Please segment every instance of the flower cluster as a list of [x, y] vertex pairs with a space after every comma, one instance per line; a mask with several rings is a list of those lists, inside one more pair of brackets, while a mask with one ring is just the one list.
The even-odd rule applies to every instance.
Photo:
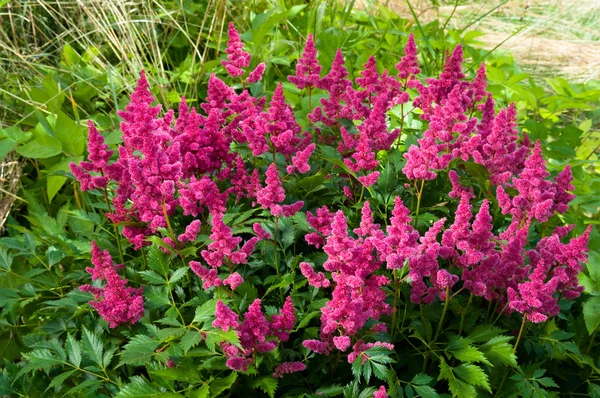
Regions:
[[92, 243], [92, 263], [95, 268], [86, 268], [86, 271], [91, 275], [93, 280], [105, 281], [105, 286], [101, 288], [89, 285], [80, 286], [80, 290], [92, 293], [97, 301], [91, 301], [90, 305], [97, 310], [101, 317], [108, 322], [110, 328], [114, 328], [122, 324], [129, 323], [133, 324], [139, 320], [144, 314], [144, 304], [142, 294], [142, 288], [127, 287], [128, 280], [120, 277], [117, 272], [122, 266], [115, 266], [108, 250], [101, 251], [94, 241]]
[[[222, 348], [227, 360], [226, 365], [233, 370], [246, 371], [253, 362], [257, 353], [264, 353], [272, 351], [277, 347], [278, 343], [287, 341], [296, 319], [292, 302], [288, 296], [280, 313], [271, 317], [271, 321], [267, 320], [261, 309], [261, 300], [257, 299], [249, 306], [242, 322], [238, 322], [238, 316], [219, 299], [215, 313], [216, 318], [212, 325], [216, 328], [220, 328], [226, 332], [232, 329], [236, 331], [240, 342], [240, 347], [227, 343], [222, 343]], [[285, 373], [290, 373], [304, 370], [305, 365], [296, 363], [282, 363], [275, 371], [275, 377], [280, 377]]]

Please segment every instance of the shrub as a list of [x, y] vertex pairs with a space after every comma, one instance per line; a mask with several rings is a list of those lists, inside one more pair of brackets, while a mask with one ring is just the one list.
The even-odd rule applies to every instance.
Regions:
[[[112, 152], [91, 121], [89, 125], [88, 161], [69, 166], [84, 191], [92, 190], [105, 202], [76, 212], [82, 220], [100, 208], [114, 226], [114, 247], [103, 231], [91, 245], [93, 267], [87, 270], [95, 282], [79, 287], [51, 305], [58, 313], [69, 307], [84, 318], [63, 320], [62, 336], [32, 335], [24, 364], [7, 366], [4, 378], [23, 391], [35, 390], [40, 383], [60, 395], [84, 392], [101, 396], [190, 396], [247, 395], [249, 389], [271, 396], [404, 396], [437, 396], [437, 390], [465, 398], [495, 392], [499, 395], [548, 395], [548, 387], [576, 393], [584, 387], [543, 376], [559, 360], [587, 367], [577, 379], [584, 382], [596, 367], [556, 324], [583, 292], [577, 278], [585, 263], [591, 227], [577, 233], [560, 218], [574, 198], [570, 166], [551, 177], [547, 171], [542, 146], [517, 131], [514, 104], [495, 113], [493, 96], [486, 90], [485, 66], [480, 67], [473, 81], [465, 78], [461, 45], [449, 55], [439, 78], [419, 79], [420, 68], [413, 36], [409, 36], [396, 72], [379, 70], [374, 58], [369, 58], [360, 76], [351, 81], [340, 50], [324, 77], [310, 34], [295, 74], [287, 79], [303, 94], [294, 107], [287, 103], [282, 81], [268, 100], [260, 80], [266, 65], [249, 70], [250, 59], [236, 30], [230, 24], [225, 81], [211, 75], [206, 99], [196, 110], [182, 100], [176, 119], [173, 110], [160, 115], [143, 72], [128, 106], [119, 113], [124, 143]], [[116, 266], [105, 247], [109, 247], [124, 266]], [[593, 341], [582, 328], [583, 338], [592, 350]]]

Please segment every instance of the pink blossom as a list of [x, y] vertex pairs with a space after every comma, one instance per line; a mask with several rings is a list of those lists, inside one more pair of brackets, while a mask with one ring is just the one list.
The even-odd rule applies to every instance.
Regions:
[[89, 285], [84, 285], [80, 286], [80, 290], [94, 294], [96, 301], [90, 301], [89, 303], [93, 308], [97, 310], [101, 317], [108, 322], [110, 328], [114, 328], [124, 323], [135, 323], [144, 315], [144, 304], [142, 294], [142, 288], [137, 288], [127, 287], [128, 280], [120, 277], [116, 271], [123, 266], [115, 266], [108, 250], [102, 252], [93, 240], [92, 245], [92, 262], [94, 268], [86, 268], [86, 271], [92, 276], [92, 280], [106, 281], [105, 287], [100, 288]]
[[338, 348], [341, 352], [345, 351], [350, 347], [351, 341], [349, 336], [337, 336], [333, 338], [333, 343], [337, 349]]
[[257, 82], [261, 80], [266, 67], [265, 63], [260, 63], [248, 76], [246, 80], [247, 84], [252, 84]]
[[179, 235], [178, 240], [183, 243], [184, 242], [188, 241], [193, 242], [196, 238], [199, 232], [201, 224], [200, 220], [194, 220], [187, 226], [184, 234]]
[[288, 374], [303, 371], [306, 369], [306, 365], [301, 362], [285, 362], [276, 367], [275, 371], [272, 376], [276, 378], [281, 378], [284, 374]]
[[216, 319], [212, 323], [212, 327], [219, 328], [226, 332], [230, 329], [235, 329], [239, 326], [238, 317], [231, 309], [220, 300], [216, 303], [216, 308], [215, 315]]
[[385, 387], [386, 386], [380, 386], [380, 388], [374, 393], [373, 398], [388, 398], [387, 391]]
[[244, 280], [240, 274], [236, 272], [234, 272], [228, 277], [224, 280], [223, 281], [223, 285], [229, 286], [232, 290], [234, 290], [241, 285], [244, 281]]
[[245, 71], [241, 68], [246, 68], [250, 65], [251, 55], [243, 50], [244, 46], [233, 23], [229, 23], [228, 32], [229, 39], [226, 51], [228, 55], [228, 61], [221, 61], [221, 62], [231, 76], [236, 77], [243, 75]]
[[307, 278], [309, 285], [318, 288], [326, 288], [330, 286], [330, 282], [325, 276], [322, 272], [315, 273], [315, 272], [308, 262], [300, 262], [300, 269], [303, 275]]
[[317, 54], [314, 41], [312, 34], [309, 34], [305, 45], [304, 51], [296, 66], [296, 75], [288, 77], [288, 80], [301, 90], [308, 87], [310, 89], [316, 87], [319, 81], [322, 68], [319, 64], [316, 56]]

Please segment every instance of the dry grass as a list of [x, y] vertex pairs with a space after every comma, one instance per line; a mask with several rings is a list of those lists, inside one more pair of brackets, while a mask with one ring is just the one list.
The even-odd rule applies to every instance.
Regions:
[[[484, 33], [480, 40], [486, 48], [493, 48], [504, 42], [498, 49], [511, 52], [524, 69], [537, 77], [562, 76], [578, 81], [586, 81], [600, 78], [600, 0], [480, 0], [467, 2], [459, 0], [455, 10], [455, 1], [448, 0], [440, 7], [433, 7], [431, 0], [412, 0], [411, 4], [417, 12], [420, 20], [426, 22], [435, 19], [445, 22], [448, 17], [453, 14], [448, 25], [453, 28], [460, 29], [469, 26]], [[413, 19], [406, 0], [379, 1], [387, 5], [406, 18]]]

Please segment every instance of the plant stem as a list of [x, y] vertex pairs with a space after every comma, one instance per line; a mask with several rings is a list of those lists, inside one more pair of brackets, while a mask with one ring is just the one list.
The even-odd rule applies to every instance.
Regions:
[[590, 338], [590, 341], [588, 346], [586, 350], [586, 353], [589, 354], [589, 352], [590, 352], [597, 333], [598, 332], [598, 328], [596, 328], [592, 334]]
[[425, 180], [423, 180], [422, 179], [420, 188], [417, 193], [417, 205], [415, 219], [415, 228], [418, 228], [418, 222], [420, 206], [423, 189]]
[[528, 319], [524, 316], [523, 315], [523, 319], [517, 339], [513, 349], [513, 354], [516, 353], [517, 348], [523, 333], [524, 328], [526, 323], [526, 319]]
[[393, 338], [395, 335], [396, 327], [397, 311], [398, 313], [397, 305], [399, 290], [399, 285], [397, 276], [396, 269], [393, 270], [394, 283], [395, 287], [394, 288], [394, 301], [392, 311], [393, 311], [391, 328], [392, 326], [391, 332]]
[[465, 308], [461, 315], [461, 318], [459, 328], [458, 335], [461, 335], [463, 329], [465, 317], [473, 298], [473, 293], [471, 293], [469, 299]]
[[[124, 259], [121, 246], [120, 239], [120, 238], [117, 225], [111, 222], [113, 225], [116, 240], [121, 264], [124, 264]], [[108, 212], [112, 212], [108, 197], [107, 189], [104, 189], [104, 197]]]
[[278, 231], [279, 217], [276, 217], [275, 220], [274, 239], [273, 238], [274, 248], [274, 262], [276, 270], [277, 275], [280, 276], [280, 272], [279, 267], [277, 253], [277, 239]]
[[444, 305], [442, 314], [433, 340], [432, 345], [436, 342], [439, 335], [441, 331], [442, 326], [447, 310], [449, 302], [450, 297], [449, 292], [449, 287], [446, 287], [446, 293]]

